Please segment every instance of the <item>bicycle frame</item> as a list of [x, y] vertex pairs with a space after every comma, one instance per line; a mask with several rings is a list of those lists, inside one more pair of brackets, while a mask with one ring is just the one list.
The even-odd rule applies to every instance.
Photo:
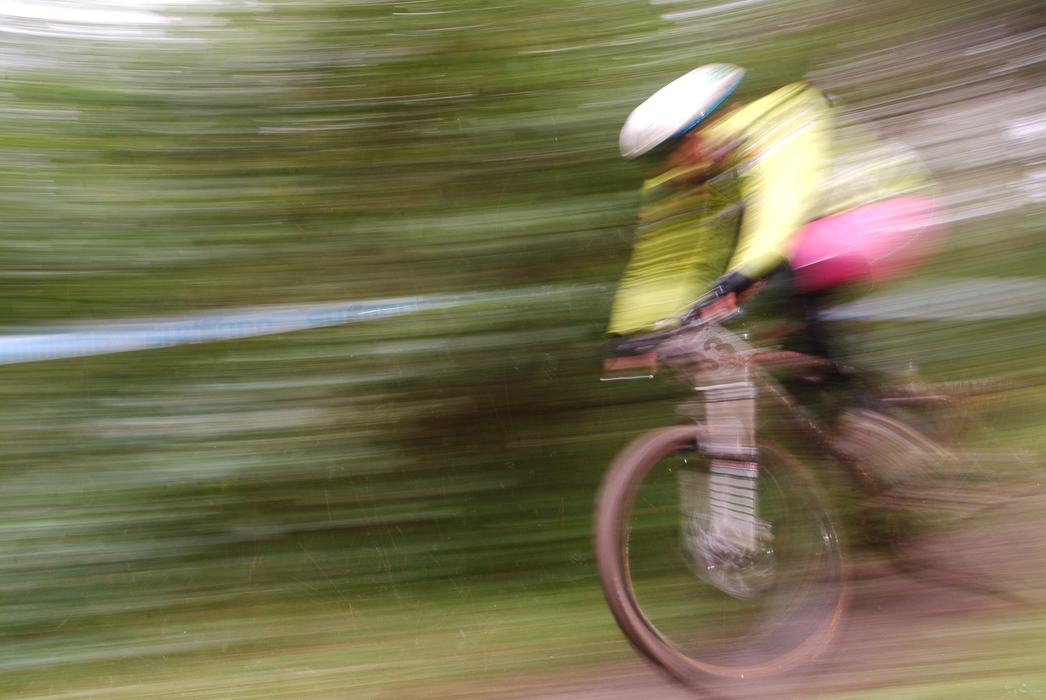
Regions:
[[759, 397], [769, 399], [818, 452], [834, 459], [863, 488], [874, 491], [871, 476], [850, 456], [837, 448], [829, 430], [790, 394], [767, 370], [839, 371], [838, 364], [827, 358], [790, 351], [756, 348], [749, 343], [747, 332], [736, 333], [723, 327], [719, 322], [735, 315], [734, 310], [718, 318], [684, 326], [668, 333], [656, 353], [657, 361], [668, 366], [679, 379], [692, 386], [701, 394], [703, 400], [682, 405], [680, 411], [700, 424], [706, 437], [700, 441], [699, 449], [710, 457], [748, 463], [756, 458], [756, 408]]
[[789, 351], [757, 349], [750, 344], [746, 333], [735, 333], [716, 322], [732, 316], [732, 312], [717, 319], [697, 322], [669, 332], [656, 351], [657, 361], [668, 366], [677, 377], [693, 387], [701, 396], [701, 400], [684, 404], [679, 409], [700, 426], [698, 449], [711, 460], [712, 481], [709, 507], [716, 520], [712, 528], [734, 546], [744, 551], [754, 551], [767, 534], [757, 515], [759, 506], [754, 496], [758, 489], [756, 415], [759, 398], [764, 397], [782, 409], [780, 413], [819, 454], [831, 458], [865, 493], [875, 493], [874, 478], [853, 457], [838, 449], [830, 431], [793, 398], [791, 394], [767, 372], [772, 369], [791, 370], [838, 371], [838, 366], [830, 359]]
[[[718, 323], [733, 314], [698, 320], [693, 316], [681, 319], [681, 327], [636, 342], [644, 361], [616, 365], [622, 369], [653, 369], [660, 363], [695, 389], [699, 398], [680, 407], [695, 425], [664, 428], [639, 435], [614, 458], [597, 494], [594, 533], [597, 568], [608, 605], [627, 637], [643, 654], [682, 681], [699, 685], [783, 674], [821, 653], [844, 614], [848, 593], [846, 560], [830, 503], [835, 490], [810, 468], [809, 459], [841, 470], [864, 495], [861, 507], [884, 515], [886, 541], [893, 549], [907, 542], [907, 519], [895, 531], [893, 513], [916, 504], [938, 523], [935, 505], [952, 506], [955, 497], [937, 491], [937, 475], [950, 487], [950, 469], [960, 466], [963, 457], [907, 423], [904, 417], [877, 408], [946, 404], [952, 391], [912, 381], [898, 387], [861, 385], [862, 397], [877, 403], [871, 408], [846, 408], [832, 424], [823, 423], [776, 380], [779, 371], [824, 377], [848, 371], [825, 357], [751, 346], [747, 334], [726, 329]], [[783, 450], [758, 412], [768, 410], [787, 424]], [[787, 451], [793, 442], [803, 454], [798, 460]]]

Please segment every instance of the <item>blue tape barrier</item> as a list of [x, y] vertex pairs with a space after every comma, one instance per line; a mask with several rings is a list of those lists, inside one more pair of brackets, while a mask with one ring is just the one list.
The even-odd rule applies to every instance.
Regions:
[[238, 310], [162, 320], [144, 320], [92, 325], [84, 324], [25, 334], [0, 336], [0, 365], [151, 349], [187, 344], [239, 339], [326, 327], [479, 303], [514, 300], [530, 297], [546, 297], [575, 292], [592, 292], [606, 287], [572, 287], [546, 287], [505, 292], [421, 296], [296, 306], [277, 306], [251, 310]]
[[[596, 285], [564, 287], [544, 287], [502, 292], [420, 296], [295, 306], [278, 306], [180, 317], [167, 320], [143, 320], [89, 325], [83, 324], [0, 337], [0, 365], [142, 350], [185, 344], [223, 341], [320, 328], [471, 304], [557, 296], [565, 294], [608, 292], [608, 287]], [[826, 310], [822, 315], [826, 320], [953, 321], [991, 320], [1046, 313], [1046, 279], [1029, 278], [952, 280], [874, 294], [852, 303]]]

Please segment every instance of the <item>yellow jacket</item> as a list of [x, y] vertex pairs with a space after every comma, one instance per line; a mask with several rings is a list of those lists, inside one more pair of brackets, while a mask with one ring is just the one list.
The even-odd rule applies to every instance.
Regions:
[[790, 258], [793, 235], [808, 222], [849, 208], [930, 187], [931, 181], [918, 159], [903, 149], [879, 140], [869, 128], [854, 122], [829, 105], [823, 94], [808, 84], [794, 82], [706, 126], [704, 135], [712, 146], [735, 145], [725, 173], [700, 186], [678, 186], [675, 171], [643, 183], [644, 200], [633, 255], [619, 285], [608, 332], [622, 335], [650, 331], [658, 321], [679, 314], [726, 271], [736, 271], [756, 280]]

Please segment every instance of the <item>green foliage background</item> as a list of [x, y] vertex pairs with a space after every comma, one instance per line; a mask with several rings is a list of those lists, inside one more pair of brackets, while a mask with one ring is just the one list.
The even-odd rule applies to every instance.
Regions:
[[[828, 2], [650, 4], [636, 0], [340, 2], [309, 1], [172, 6], [161, 36], [129, 40], [0, 32], [0, 322], [12, 332], [70, 322], [163, 316], [247, 306], [492, 290], [545, 289], [540, 295], [362, 324], [257, 339], [0, 367], [0, 694], [10, 697], [95, 691], [104, 696], [323, 696], [350, 688], [369, 698], [444, 680], [631, 658], [601, 603], [589, 555], [589, 511], [601, 471], [615, 451], [641, 429], [672, 421], [675, 386], [599, 384], [598, 346], [615, 282], [627, 258], [641, 165], [620, 161], [616, 134], [627, 112], [660, 85], [703, 61], [730, 61], [749, 68], [739, 96], [747, 99], [816, 71], [1006, 17], [1014, 31], [1036, 27], [1041, 19], [1032, 3], [936, 2]], [[1032, 209], [962, 224], [935, 274], [999, 274], [1001, 267], [970, 251], [987, 242], [1031, 268], [1043, 257]], [[880, 358], [913, 351], [940, 376], [984, 376], [999, 354], [948, 355], [970, 330], [928, 327], [926, 344], [910, 348], [910, 330], [885, 329], [868, 352]], [[953, 89], [957, 75], [942, 72], [844, 80], [834, 87], [859, 105], [908, 91]], [[1038, 323], [977, 330], [1023, 339], [1028, 347], [1007, 357], [1009, 373], [1037, 368]], [[1034, 426], [1011, 424], [1018, 439]], [[1033, 64], [1019, 78], [1039, 80]]]

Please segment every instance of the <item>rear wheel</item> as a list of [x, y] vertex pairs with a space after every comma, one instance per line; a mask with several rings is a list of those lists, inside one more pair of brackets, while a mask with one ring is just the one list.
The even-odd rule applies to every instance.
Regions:
[[760, 445], [758, 462], [756, 535], [743, 547], [721, 535], [710, 505], [711, 462], [697, 450], [699, 427], [687, 426], [656, 431], [638, 438], [617, 457], [605, 476], [595, 507], [595, 555], [601, 583], [610, 607], [622, 630], [639, 651], [682, 681], [698, 683], [712, 679], [743, 679], [780, 674], [812, 658], [823, 648], [843, 615], [847, 589], [843, 555], [834, 526], [817, 483], [798, 461], [776, 446]]

